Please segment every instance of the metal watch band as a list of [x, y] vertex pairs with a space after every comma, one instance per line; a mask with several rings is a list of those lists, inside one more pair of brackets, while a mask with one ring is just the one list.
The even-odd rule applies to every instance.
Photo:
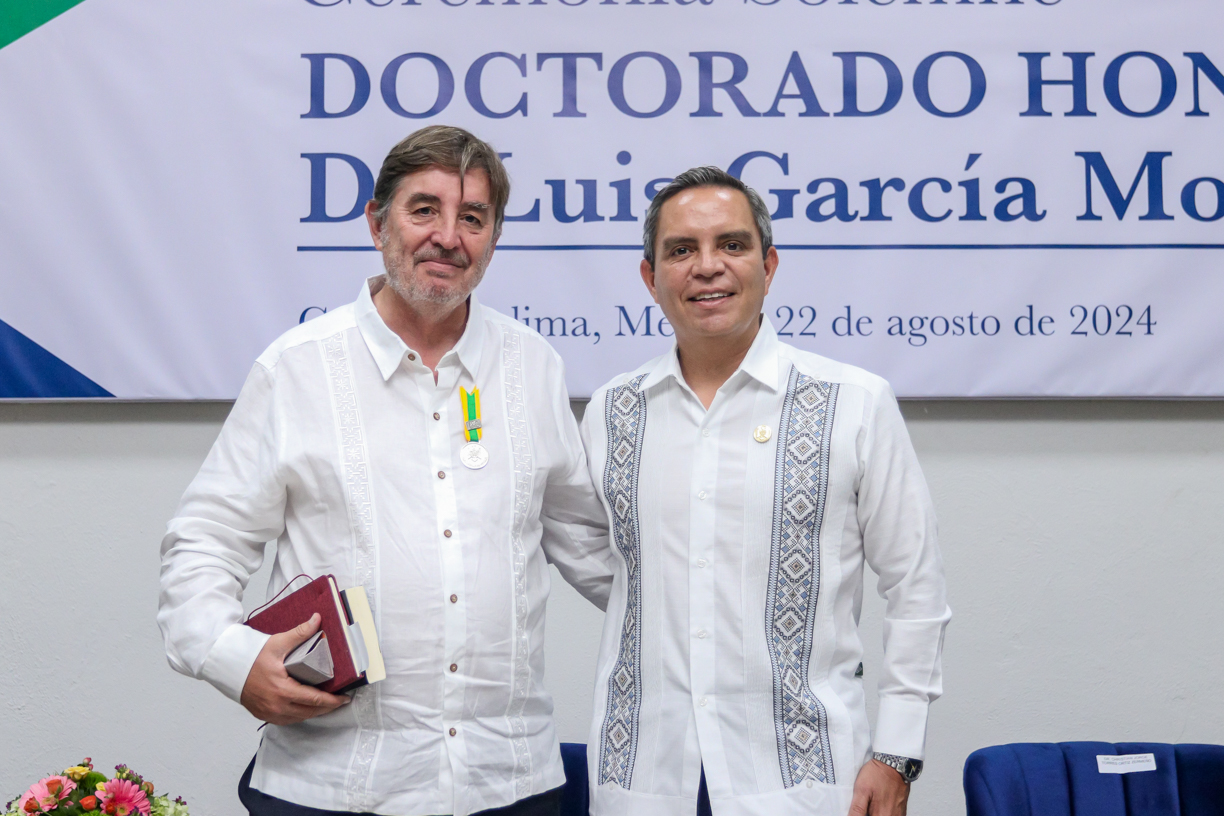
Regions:
[[875, 752], [873, 758], [891, 767], [900, 773], [906, 783], [911, 783], [919, 777], [923, 768], [923, 761], [900, 756]]

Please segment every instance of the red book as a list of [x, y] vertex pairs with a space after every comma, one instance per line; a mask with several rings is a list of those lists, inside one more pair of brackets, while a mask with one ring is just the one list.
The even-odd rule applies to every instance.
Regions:
[[331, 693], [338, 693], [384, 679], [386, 675], [371, 612], [364, 589], [360, 586], [340, 591], [333, 575], [327, 574], [281, 598], [248, 619], [245, 624], [265, 634], [276, 634], [287, 631], [307, 621], [317, 612], [321, 617], [320, 631], [325, 636], [333, 664], [333, 677], [317, 685], [319, 689]]

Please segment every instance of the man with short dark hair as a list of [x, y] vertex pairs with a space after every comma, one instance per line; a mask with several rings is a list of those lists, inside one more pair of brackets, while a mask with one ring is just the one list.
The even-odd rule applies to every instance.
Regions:
[[[928, 706], [941, 692], [941, 646], [948, 610], [931, 501], [891, 389], [879, 376], [782, 344], [761, 309], [779, 263], [767, 207], [754, 191], [716, 167], [685, 171], [656, 195], [646, 216], [641, 277], [674, 329], [675, 345], [668, 353], [596, 391], [581, 424], [591, 470], [610, 520], [616, 579], [604, 623], [589, 754], [595, 816], [690, 816], [702, 801], [719, 816], [901, 816], [923, 760]], [[878, 675], [879, 709], [873, 736], [864, 705], [862, 649], [857, 630], [865, 561], [877, 574], [886, 601], [884, 662], [867, 673]]]
[[[509, 193], [508, 177], [494, 149], [459, 128], [434, 126], [412, 133], [387, 155], [365, 214], [387, 273], [363, 282], [357, 300], [290, 330], [259, 357], [213, 449], [186, 493], [163, 541], [159, 621], [173, 668], [208, 681], [270, 725], [239, 789], [244, 806], [255, 816], [310, 816], [338, 812], [415, 816], [484, 813], [506, 816], [556, 816], [564, 776], [543, 675], [544, 612], [550, 564], [601, 609], [610, 590], [606, 527], [589, 479], [558, 356], [536, 332], [479, 304], [474, 293], [494, 253]], [[273, 538], [277, 544], [270, 596], [299, 576], [334, 575], [340, 587], [363, 586], [373, 609], [388, 678], [349, 695], [332, 695], [298, 683], [285, 673], [284, 656], [318, 629], [317, 614], [293, 630], [269, 636], [241, 624], [243, 590]]]

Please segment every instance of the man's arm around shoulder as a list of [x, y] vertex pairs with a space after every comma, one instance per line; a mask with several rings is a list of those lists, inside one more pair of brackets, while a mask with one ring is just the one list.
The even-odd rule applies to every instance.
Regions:
[[557, 465], [549, 475], [541, 511], [541, 519], [544, 529], [542, 544], [549, 562], [555, 566], [564, 579], [601, 610], [606, 609], [613, 579], [607, 520], [588, 467], [586, 447], [589, 443], [585, 418], [581, 432], [571, 409], [564, 381], [564, 368], [557, 356], [547, 384], [551, 389], [551, 403], [557, 429]]

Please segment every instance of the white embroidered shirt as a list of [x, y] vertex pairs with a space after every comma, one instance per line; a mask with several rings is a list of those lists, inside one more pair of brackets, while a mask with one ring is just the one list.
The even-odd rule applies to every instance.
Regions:
[[[673, 350], [596, 392], [581, 423], [591, 471], [610, 519], [616, 573], [601, 645], [588, 753], [593, 814], [600, 816], [692, 816], [703, 764], [714, 812], [720, 816], [846, 816], [857, 772], [872, 750], [923, 759], [928, 706], [941, 692], [940, 651], [949, 616], [931, 501], [893, 394], [885, 381], [864, 371], [782, 344], [765, 319], [743, 363], [705, 409], [685, 382]], [[856, 676], [863, 652], [857, 630], [866, 561], [879, 576], [879, 591], [887, 600], [884, 665], [867, 667], [866, 677], [878, 681], [880, 705], [873, 739], [864, 703], [863, 678]]]
[[[240, 598], [270, 539], [278, 542], [269, 595], [298, 575], [334, 574], [341, 588], [364, 584], [373, 606], [388, 678], [357, 691], [353, 704], [294, 726], [265, 728], [251, 786], [270, 795], [315, 808], [395, 814], [465, 814], [506, 805], [564, 783], [550, 695], [542, 688], [544, 611], [550, 583], [549, 562], [599, 607], [605, 606], [611, 580], [604, 516], [589, 481], [576, 421], [570, 411], [560, 358], [538, 333], [471, 300], [465, 333], [432, 373], [380, 319], [370, 296], [384, 281], [376, 277], [363, 286], [357, 301], [298, 326], [281, 337], [258, 359], [213, 449], [186, 493], [163, 541], [159, 621], [174, 669], [207, 680], [236, 701], [266, 637], [241, 624]], [[458, 459], [464, 440], [460, 388], [479, 388], [487, 466], [469, 470]]]

